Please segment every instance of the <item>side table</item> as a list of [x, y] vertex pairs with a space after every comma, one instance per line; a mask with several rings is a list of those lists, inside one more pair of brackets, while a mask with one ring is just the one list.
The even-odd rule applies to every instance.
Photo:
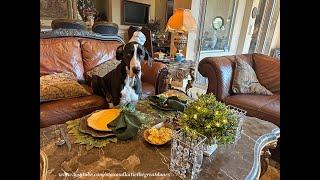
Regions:
[[190, 97], [192, 97], [192, 95], [190, 89], [191, 88], [193, 87], [194, 79], [195, 81], [195, 76], [194, 71], [195, 73], [196, 64], [194, 61], [190, 60], [185, 60], [181, 62], [183, 63], [179, 63], [176, 61], [169, 61], [165, 63], [167, 66], [168, 70], [168, 74], [167, 79], [168, 89], [176, 89], [177, 91], [177, 88], [173, 87], [172, 82], [173, 81], [183, 82], [182, 83], [182, 88], [185, 94], [186, 94]]

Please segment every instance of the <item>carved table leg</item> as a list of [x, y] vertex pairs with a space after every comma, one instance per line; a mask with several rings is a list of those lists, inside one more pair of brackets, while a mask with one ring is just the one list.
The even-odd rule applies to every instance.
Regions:
[[269, 149], [275, 149], [277, 145], [277, 141], [275, 142], [273, 142], [264, 147], [261, 153], [261, 168], [260, 177], [265, 173], [268, 167], [269, 163], [269, 158], [271, 157], [271, 153], [270, 153]]
[[192, 98], [192, 94], [190, 90], [191, 87], [192, 89], [195, 78], [194, 75], [194, 69], [192, 68], [191, 67], [189, 73], [191, 77], [191, 80], [188, 80], [188, 84], [186, 86], [185, 91], [188, 96]]

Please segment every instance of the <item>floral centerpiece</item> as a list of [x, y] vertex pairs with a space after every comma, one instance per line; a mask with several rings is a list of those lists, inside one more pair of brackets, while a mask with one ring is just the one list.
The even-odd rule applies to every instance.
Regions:
[[78, 0], [77, 6], [79, 13], [81, 17], [84, 21], [89, 21], [91, 17], [92, 18], [96, 13], [97, 15], [97, 9], [96, 11], [95, 5], [92, 0]]
[[217, 101], [215, 96], [212, 93], [208, 94], [199, 95], [197, 100], [193, 101], [186, 109], [182, 115], [180, 121], [180, 125], [181, 129], [191, 136], [195, 136], [199, 133], [207, 137], [206, 144], [209, 145], [216, 142], [219, 144], [226, 144], [231, 143], [235, 141], [239, 123], [238, 120], [238, 115], [235, 113], [227, 106], [224, 103]]

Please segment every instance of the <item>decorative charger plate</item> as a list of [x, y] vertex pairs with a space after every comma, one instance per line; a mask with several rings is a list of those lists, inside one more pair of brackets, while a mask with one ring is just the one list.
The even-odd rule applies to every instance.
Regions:
[[88, 134], [94, 137], [102, 138], [114, 136], [116, 135], [112, 132], [108, 131], [98, 131], [88, 126], [87, 122], [87, 118], [80, 118], [79, 131], [83, 133]]
[[158, 109], [165, 111], [177, 111], [175, 109], [167, 107], [161, 106], [154, 102], [150, 101], [150, 104], [153, 108]]
[[168, 90], [168, 91], [161, 93], [164, 95], [168, 97], [172, 96], [176, 96], [181, 100], [185, 101], [189, 101], [192, 99], [184, 93], [180, 92], [176, 90]]
[[120, 115], [121, 110], [119, 109], [106, 109], [108, 110], [103, 110], [93, 114], [87, 119], [87, 123], [89, 127], [93, 128], [94, 130], [101, 131], [110, 131], [112, 130], [108, 128], [107, 125], [114, 120]]

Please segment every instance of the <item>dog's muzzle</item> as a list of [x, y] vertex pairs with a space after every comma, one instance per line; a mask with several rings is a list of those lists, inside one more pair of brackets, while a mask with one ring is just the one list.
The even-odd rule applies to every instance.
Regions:
[[141, 70], [141, 68], [139, 67], [134, 66], [133, 68], [132, 66], [132, 70], [134, 74], [138, 74]]

